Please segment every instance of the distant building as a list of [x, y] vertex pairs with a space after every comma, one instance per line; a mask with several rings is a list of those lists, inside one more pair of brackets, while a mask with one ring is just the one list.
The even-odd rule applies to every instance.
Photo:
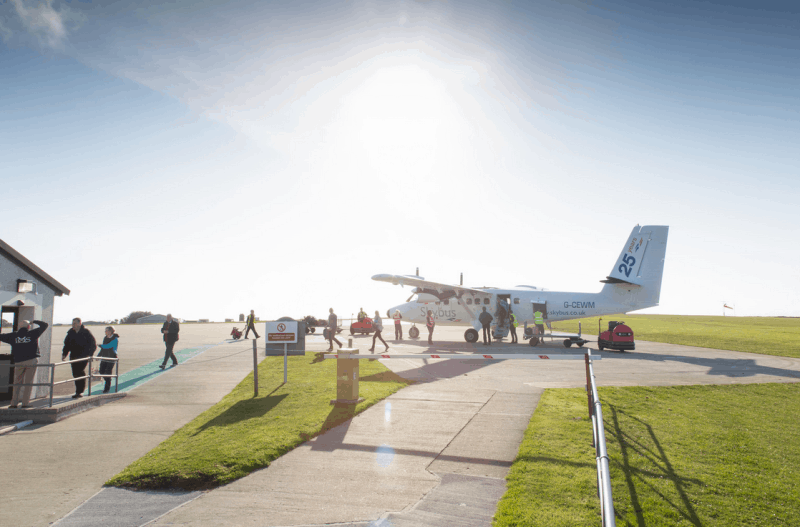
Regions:
[[155, 315], [150, 315], [138, 318], [136, 322], [137, 324], [154, 323], [162, 323], [166, 322], [167, 318], [165, 315], [157, 314], [153, 314]]
[[[14, 330], [18, 329], [20, 320], [41, 320], [53, 326], [54, 297], [58, 296], [69, 295], [70, 291], [52, 277], [0, 239], [0, 307], [2, 318], [10, 319]], [[40, 355], [39, 364], [50, 363], [51, 343], [52, 331], [46, 330], [39, 339]], [[38, 368], [34, 383], [49, 383], [49, 368]], [[32, 397], [41, 397], [48, 393], [48, 387], [33, 387]], [[7, 384], [8, 369], [3, 367], [0, 371], [0, 385]], [[10, 346], [3, 344], [0, 350], [0, 354], [8, 354], [10, 359]], [[0, 388], [0, 399], [4, 398], [5, 390]], [[11, 397], [9, 388], [8, 399]], [[8, 327], [6, 331], [13, 330]]]

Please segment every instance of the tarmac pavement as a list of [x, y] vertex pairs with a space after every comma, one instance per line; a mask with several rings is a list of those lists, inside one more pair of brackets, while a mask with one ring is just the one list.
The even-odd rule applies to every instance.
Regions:
[[[303, 444], [261, 470], [221, 488], [199, 494], [145, 493], [102, 488], [103, 483], [229, 392], [252, 368], [251, 352], [226, 357], [250, 344], [246, 341], [215, 347], [130, 392], [126, 398], [52, 424], [23, 429], [0, 437], [0, 445], [15, 461], [0, 468], [4, 481], [16, 483], [4, 489], [1, 525], [44, 525], [66, 516], [58, 525], [237, 525], [308, 526], [337, 524], [359, 526], [488, 525], [505, 488], [505, 478], [541, 394], [547, 387], [581, 387], [586, 383], [582, 361], [472, 361], [421, 359], [389, 359], [381, 361], [399, 375], [421, 381], [396, 393], [343, 424]], [[594, 369], [600, 386], [800, 382], [800, 359], [794, 359], [638, 341], [635, 352], [603, 352]], [[532, 348], [523, 340], [520, 344], [472, 345], [463, 342], [463, 328], [437, 328], [435, 338], [449, 340], [429, 348], [424, 340], [390, 343], [389, 353], [427, 353], [486, 352], [554, 354], [579, 352], [578, 348], [565, 349], [558, 341]], [[200, 345], [218, 341], [231, 325], [182, 326], [182, 344]], [[318, 335], [307, 337], [307, 349], [323, 351], [328, 345]], [[356, 336], [355, 345], [365, 353], [373, 339]], [[109, 523], [108, 510], [116, 510], [115, 523]]]

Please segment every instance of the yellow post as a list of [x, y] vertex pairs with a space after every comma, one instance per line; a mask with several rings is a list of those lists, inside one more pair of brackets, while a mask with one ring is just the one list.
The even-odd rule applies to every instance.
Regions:
[[337, 359], [337, 399], [330, 402], [333, 403], [353, 404], [364, 400], [359, 397], [359, 359], [352, 359], [342, 358], [342, 355], [359, 354], [358, 348], [342, 348], [338, 350], [339, 359]]

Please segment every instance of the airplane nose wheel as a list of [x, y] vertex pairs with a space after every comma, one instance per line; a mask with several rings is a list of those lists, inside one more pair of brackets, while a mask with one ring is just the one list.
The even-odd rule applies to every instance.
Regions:
[[415, 327], [410, 328], [409, 331], [409, 335], [410, 337], [415, 339], [419, 337], [419, 329], [414, 326]]

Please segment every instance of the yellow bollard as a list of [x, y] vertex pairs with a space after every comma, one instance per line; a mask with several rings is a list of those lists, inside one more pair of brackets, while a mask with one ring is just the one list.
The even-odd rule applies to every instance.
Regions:
[[331, 401], [331, 404], [355, 404], [364, 400], [363, 398], [359, 398], [359, 359], [354, 359], [340, 358], [344, 355], [359, 354], [358, 348], [342, 348], [338, 350], [339, 358], [337, 361], [337, 399]]

